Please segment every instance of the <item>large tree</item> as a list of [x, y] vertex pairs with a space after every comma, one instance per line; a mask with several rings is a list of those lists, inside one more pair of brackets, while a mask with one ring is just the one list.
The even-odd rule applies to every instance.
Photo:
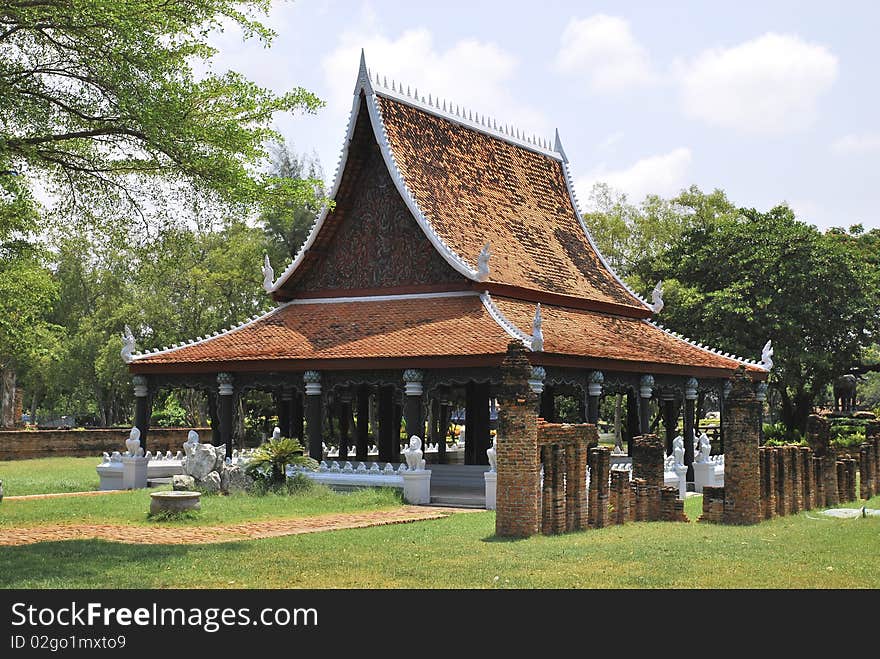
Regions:
[[668, 282], [663, 321], [681, 332], [740, 355], [756, 357], [767, 338], [773, 341], [775, 364], [770, 377], [771, 386], [779, 396], [782, 421], [790, 428], [803, 430], [812, 407], [832, 379], [856, 364], [865, 346], [870, 345], [877, 329], [877, 272], [850, 243], [797, 220], [791, 208], [781, 205], [763, 213], [750, 208], [690, 227], [650, 265], [651, 274]]
[[246, 35], [268, 43], [274, 35], [254, 17], [270, 8], [270, 0], [129, 0], [121, 3], [102, 0], [8, 0], [0, 5], [0, 172], [19, 172], [20, 185], [0, 196], [0, 222], [13, 206], [28, 203], [30, 190], [47, 185], [65, 209], [75, 204], [106, 217], [112, 210], [158, 212], [171, 208], [178, 215], [200, 200], [245, 205], [311, 194], [310, 185], [286, 181], [281, 186], [259, 172], [267, 156], [267, 143], [279, 136], [270, 128], [273, 115], [280, 111], [314, 111], [322, 102], [301, 87], [279, 95], [258, 86], [234, 72], [212, 72], [209, 59], [216, 53], [209, 43], [209, 31], [233, 22]]

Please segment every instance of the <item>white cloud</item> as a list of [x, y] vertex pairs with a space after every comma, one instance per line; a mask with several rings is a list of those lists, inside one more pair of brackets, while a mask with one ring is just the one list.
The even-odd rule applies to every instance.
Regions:
[[[345, 33], [340, 37], [338, 46], [323, 59], [322, 64], [328, 89], [332, 90], [328, 97], [328, 110], [338, 115], [348, 114], [351, 104], [351, 98], [361, 47], [365, 51], [367, 66], [373, 72], [418, 89], [421, 96], [430, 93], [479, 112], [494, 115], [498, 122], [511, 123], [522, 129], [548, 137], [551, 131], [550, 124], [541, 112], [525, 103], [512, 92], [518, 71], [518, 62], [516, 58], [493, 43], [470, 39], [460, 40], [445, 51], [436, 47], [431, 32], [424, 28], [406, 30], [396, 38], [389, 38], [370, 25], [358, 30]], [[349, 80], [352, 84], [339, 84]]]
[[831, 148], [833, 152], [839, 155], [857, 155], [875, 152], [880, 152], [880, 133], [867, 133], [859, 135], [853, 134], [847, 135], [837, 140], [832, 144]]
[[598, 14], [585, 19], [571, 19], [563, 31], [560, 48], [556, 57], [556, 68], [562, 72], [585, 77], [594, 92], [613, 92], [650, 83], [656, 78], [647, 52], [634, 37], [626, 20], [619, 17]]
[[757, 134], [782, 133], [802, 129], [810, 125], [817, 117], [817, 101], [831, 86], [838, 76], [838, 58], [824, 46], [806, 42], [797, 36], [768, 33], [760, 37], [733, 47], [706, 50], [689, 61], [679, 61], [676, 67], [681, 89], [681, 100], [684, 112], [689, 116], [711, 124]]
[[642, 158], [628, 168], [616, 170], [609, 170], [602, 164], [584, 176], [577, 178], [575, 185], [579, 199], [587, 200], [594, 184], [604, 182], [612, 188], [625, 193], [631, 201], [639, 202], [648, 194], [655, 194], [663, 196], [673, 196], [690, 183], [688, 179], [692, 156], [691, 149], [684, 147], [679, 147], [667, 153]]

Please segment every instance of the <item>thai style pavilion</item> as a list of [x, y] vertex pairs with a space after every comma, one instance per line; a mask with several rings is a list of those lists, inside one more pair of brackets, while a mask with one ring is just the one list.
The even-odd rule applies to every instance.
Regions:
[[[554, 395], [573, 395], [580, 401], [583, 420], [596, 423], [601, 395], [626, 393], [628, 437], [646, 432], [651, 424], [648, 400], [657, 399], [668, 430], [684, 412], [685, 437], [693, 426], [695, 401], [705, 391], [719, 397], [724, 385], [743, 364], [756, 383], [766, 379], [769, 359], [761, 364], [717, 352], [668, 331], [651, 320], [662, 306], [658, 288], [650, 305], [614, 274], [592, 239], [574, 196], [567, 158], [557, 135], [553, 145], [441, 100], [370, 75], [362, 57], [346, 137], [331, 195], [336, 205], [321, 212], [299, 253], [277, 280], [268, 262], [264, 268], [265, 287], [277, 305], [272, 311], [209, 337], [133, 356], [128, 366], [134, 375], [137, 426], [147, 438], [151, 396], [162, 387], [190, 387], [209, 391], [215, 441], [232, 449], [234, 399], [255, 388], [276, 393], [282, 430], [305, 441], [313, 458], [322, 459], [322, 427], [331, 413], [340, 419], [340, 455], [366, 460], [370, 400], [377, 401], [379, 461], [399, 461], [401, 416], [408, 436], [415, 434], [439, 443], [442, 461], [450, 408], [463, 404], [466, 409], [465, 463], [484, 464], [490, 443], [489, 404], [500, 382], [500, 365], [512, 336], [530, 349], [533, 389], [542, 393], [540, 415], [552, 420]], [[693, 459], [691, 442], [686, 442], [688, 463]]]

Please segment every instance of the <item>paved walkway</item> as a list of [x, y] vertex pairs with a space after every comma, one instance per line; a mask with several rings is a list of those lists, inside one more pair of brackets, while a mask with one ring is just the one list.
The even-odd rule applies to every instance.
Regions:
[[203, 544], [241, 541], [335, 530], [361, 528], [445, 518], [455, 513], [480, 511], [472, 509], [442, 508], [419, 506], [404, 506], [395, 510], [331, 514], [283, 520], [269, 520], [219, 526], [199, 527], [165, 526], [158, 524], [151, 526], [129, 526], [105, 524], [58, 524], [19, 528], [0, 528], [0, 546], [13, 546], [52, 541], [95, 539], [131, 544]]
[[53, 498], [90, 496], [119, 494], [129, 492], [132, 490], [108, 490], [104, 491], [98, 490], [94, 491], [71, 492], [59, 493], [49, 493], [26, 495], [5, 496], [3, 500], [33, 500]]

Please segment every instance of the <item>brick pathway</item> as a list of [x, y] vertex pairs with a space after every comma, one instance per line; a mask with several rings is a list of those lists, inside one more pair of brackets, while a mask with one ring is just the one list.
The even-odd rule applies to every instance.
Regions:
[[118, 494], [130, 492], [132, 490], [108, 490], [104, 491], [98, 490], [93, 491], [72, 492], [58, 493], [49, 493], [26, 495], [17, 495], [4, 497], [5, 500], [31, 500], [66, 497], [75, 497]]
[[292, 519], [259, 521], [223, 526], [199, 527], [164, 526], [159, 524], [147, 527], [104, 524], [58, 524], [19, 528], [0, 529], [0, 546], [26, 545], [41, 542], [70, 540], [97, 539], [130, 544], [204, 544], [258, 539], [334, 530], [361, 528], [444, 518], [454, 513], [481, 511], [474, 509], [442, 508], [418, 506], [404, 506], [393, 510], [356, 513], [342, 513]]

